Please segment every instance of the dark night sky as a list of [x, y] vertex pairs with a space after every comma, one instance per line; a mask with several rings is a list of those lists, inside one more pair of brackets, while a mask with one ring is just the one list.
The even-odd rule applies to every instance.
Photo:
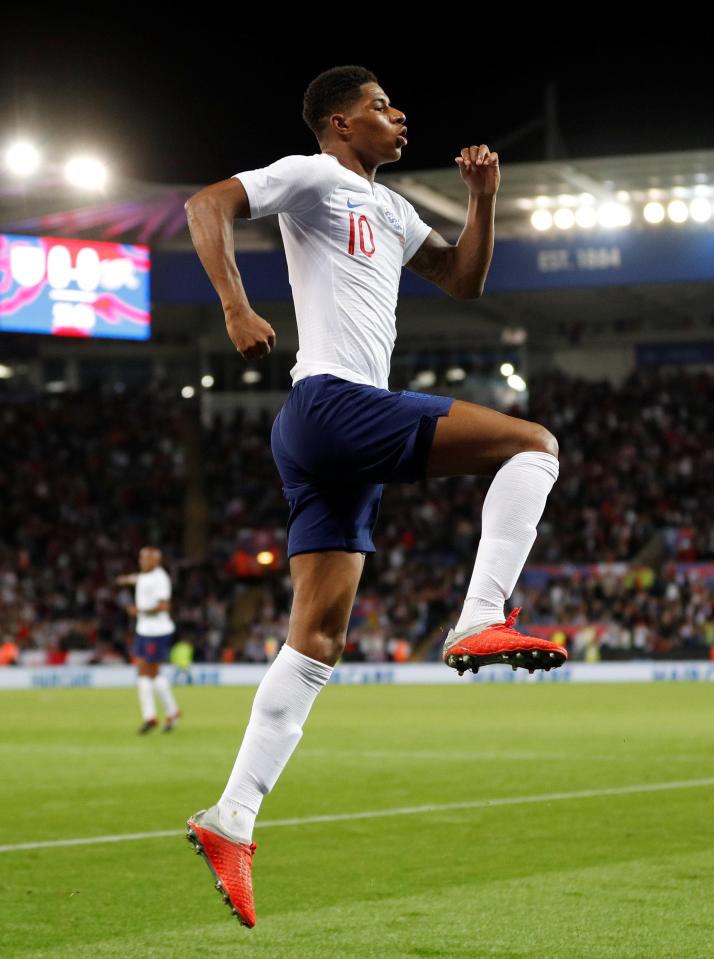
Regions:
[[[365, 14], [369, 29], [334, 30], [334, 35], [297, 43], [288, 35], [266, 38], [266, 28], [238, 27], [240, 16], [159, 28], [84, 23], [80, 36], [66, 18], [11, 25], [0, 40], [0, 145], [18, 130], [37, 137], [45, 153], [61, 159], [78, 146], [98, 151], [118, 174], [153, 181], [199, 184], [213, 181], [292, 153], [314, 153], [320, 148], [301, 118], [302, 91], [315, 74], [335, 64], [358, 63], [373, 69], [394, 104], [405, 111], [410, 133], [402, 160], [391, 169], [406, 170], [448, 165], [460, 147], [482, 141], [492, 146], [541, 113], [544, 87], [551, 80], [557, 85], [560, 127], [567, 157], [714, 148], [714, 83], [711, 70], [692, 37], [624, 38], [618, 45], [597, 37], [586, 40], [579, 30], [573, 40], [531, 45], [531, 53], [522, 53], [500, 30], [489, 42], [458, 44], [462, 21], [457, 18], [441, 36], [428, 27], [418, 48]], [[545, 159], [543, 134], [538, 131], [500, 151], [501, 164]]]

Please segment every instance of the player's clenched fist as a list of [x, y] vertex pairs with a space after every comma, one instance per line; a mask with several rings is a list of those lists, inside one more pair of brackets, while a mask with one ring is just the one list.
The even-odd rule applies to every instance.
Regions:
[[225, 319], [228, 333], [234, 345], [243, 358], [249, 360], [258, 359], [268, 354], [275, 345], [276, 335], [271, 325], [251, 309], [238, 312], [225, 310]]
[[486, 144], [462, 148], [460, 156], [454, 157], [459, 168], [462, 178], [466, 183], [472, 195], [495, 195], [500, 185], [500, 173], [498, 156], [497, 152], [491, 152]]

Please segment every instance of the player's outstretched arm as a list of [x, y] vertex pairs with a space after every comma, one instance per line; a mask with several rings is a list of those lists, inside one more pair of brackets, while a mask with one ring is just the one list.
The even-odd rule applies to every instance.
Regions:
[[433, 282], [456, 299], [475, 299], [482, 295], [493, 253], [495, 204], [496, 196], [500, 183], [500, 173], [497, 153], [491, 153], [486, 145], [464, 147], [456, 159], [461, 175], [469, 190], [468, 208], [465, 226], [456, 245], [450, 244], [434, 229], [406, 265], [415, 273]]
[[237, 350], [245, 359], [255, 359], [268, 354], [275, 344], [276, 335], [271, 325], [251, 309], [235, 260], [233, 223], [236, 217], [250, 218], [250, 204], [243, 184], [235, 177], [211, 185], [194, 194], [185, 204], [190, 234], [197, 253], [221, 301], [229, 335]]

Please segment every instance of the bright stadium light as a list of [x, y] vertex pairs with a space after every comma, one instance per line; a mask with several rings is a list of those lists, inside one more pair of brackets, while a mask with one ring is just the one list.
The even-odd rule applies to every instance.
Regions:
[[593, 228], [597, 221], [597, 213], [594, 207], [590, 205], [583, 205], [578, 207], [575, 213], [575, 220], [578, 226], [585, 229]]
[[242, 378], [243, 382], [247, 384], [252, 384], [260, 382], [262, 378], [262, 374], [257, 370], [247, 370], [243, 373]]
[[609, 228], [614, 228], [628, 225], [631, 221], [631, 214], [629, 210], [625, 205], [614, 202], [608, 202], [601, 205], [598, 211], [598, 221], [602, 227]]
[[683, 223], [688, 219], [689, 211], [686, 203], [680, 199], [670, 201], [667, 207], [667, 213], [670, 220], [675, 223]]
[[95, 158], [86, 157], [75, 157], [69, 160], [65, 166], [65, 176], [68, 182], [77, 187], [92, 190], [100, 190], [105, 186], [108, 174], [107, 169], [103, 163]]
[[704, 223], [709, 221], [712, 217], [712, 205], [710, 201], [704, 197], [699, 196], [692, 200], [689, 205], [689, 212], [691, 219], [698, 223]]
[[557, 199], [558, 205], [562, 207], [575, 207], [578, 202], [576, 197], [572, 195], [568, 194], [560, 194]]
[[526, 383], [522, 377], [514, 373], [508, 377], [507, 382], [510, 387], [515, 390], [519, 392], [525, 391], [526, 387]]
[[195, 388], [190, 385], [185, 385], [181, 390], [181, 395], [184, 399], [188, 399], [192, 398], [195, 394]]
[[4, 364], [0, 364], [0, 379], [8, 379], [12, 377], [14, 371], [12, 367]]
[[428, 388], [434, 385], [436, 381], [436, 375], [434, 371], [430, 370], [423, 370], [418, 372], [414, 378], [414, 384], [418, 387]]
[[213, 376], [209, 374], [204, 374], [201, 379], [201, 384], [204, 388], [209, 389], [213, 386], [215, 381]]
[[275, 558], [273, 552], [269, 550], [265, 550], [260, 552], [256, 556], [256, 561], [261, 565], [269, 565], [273, 563]]
[[500, 367], [500, 372], [504, 377], [508, 377], [514, 374], [515, 370], [512, 364], [508, 362], [503, 362]]
[[446, 378], [448, 382], [460, 382], [464, 380], [466, 376], [466, 373], [464, 369], [460, 367], [451, 367], [446, 372]]
[[553, 220], [556, 227], [564, 230], [572, 228], [575, 222], [575, 216], [571, 208], [566, 207], [562, 207], [557, 209], [553, 217]]
[[533, 228], [540, 231], [548, 230], [552, 225], [553, 219], [552, 214], [547, 209], [538, 209], [533, 212], [530, 219]]
[[661, 223], [665, 217], [665, 208], [659, 201], [650, 201], [645, 206], [643, 210], [644, 217], [647, 222], [653, 224]]
[[40, 162], [40, 156], [39, 152], [32, 144], [27, 141], [17, 141], [8, 147], [5, 153], [5, 163], [7, 168], [13, 175], [20, 176], [30, 176], [38, 169]]

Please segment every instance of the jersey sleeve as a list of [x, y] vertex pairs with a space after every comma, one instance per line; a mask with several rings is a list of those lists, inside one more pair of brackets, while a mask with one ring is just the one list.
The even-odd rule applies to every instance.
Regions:
[[325, 167], [315, 161], [316, 157], [300, 155], [291, 155], [282, 158], [265, 167], [249, 170], [234, 174], [232, 178], [238, 178], [244, 186], [250, 203], [251, 219], [278, 213], [300, 214], [312, 208], [332, 186], [325, 179]]
[[171, 597], [171, 583], [170, 578], [166, 572], [162, 571], [164, 574], [156, 578], [154, 589], [155, 599], [156, 601], [169, 600]]
[[403, 209], [405, 220], [405, 241], [403, 253], [402, 265], [406, 264], [417, 251], [429, 234], [432, 229], [426, 222], [422, 220], [411, 203], [402, 197]]

